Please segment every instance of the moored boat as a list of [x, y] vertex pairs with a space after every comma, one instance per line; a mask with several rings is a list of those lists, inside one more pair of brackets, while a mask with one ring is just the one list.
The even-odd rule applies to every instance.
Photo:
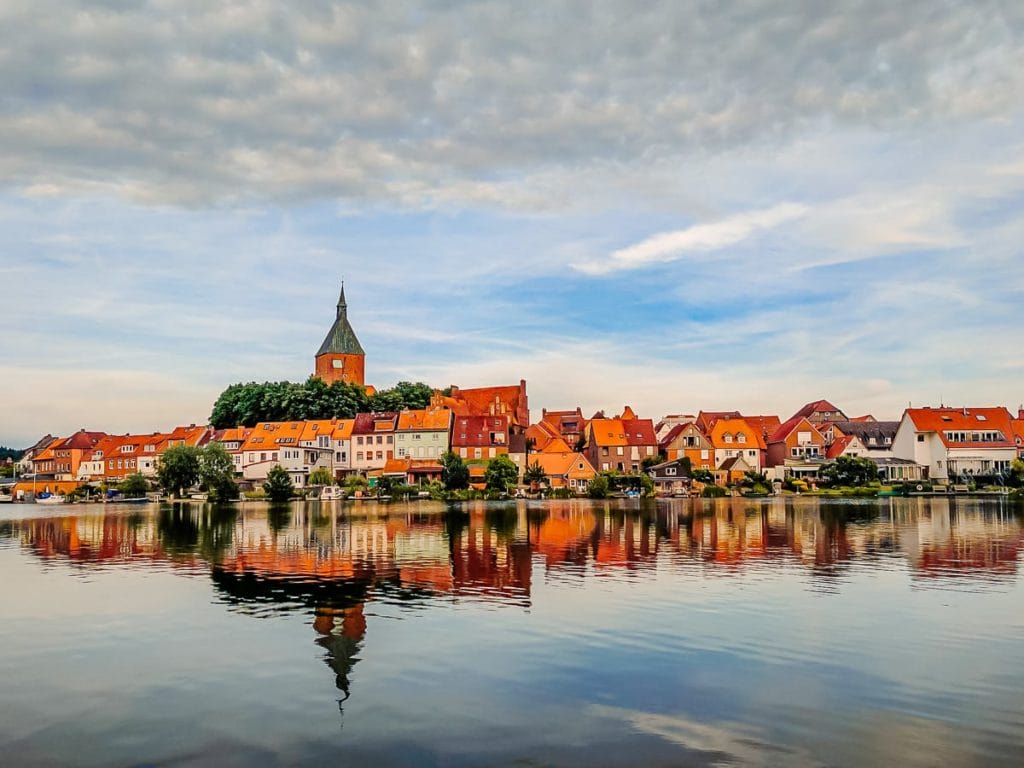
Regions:
[[66, 497], [62, 495], [45, 494], [36, 497], [34, 501], [38, 504], [61, 504], [66, 503]]
[[345, 499], [342, 489], [338, 486], [326, 486], [321, 489], [319, 496], [319, 501], [332, 501]]

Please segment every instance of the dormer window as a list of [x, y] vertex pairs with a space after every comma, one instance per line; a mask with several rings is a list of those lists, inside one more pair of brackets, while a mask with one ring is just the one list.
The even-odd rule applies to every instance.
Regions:
[[737, 437], [737, 442], [743, 444], [746, 442], [746, 438], [744, 434], [740, 433]]
[[728, 433], [724, 433], [726, 434], [723, 436], [724, 443], [730, 444], [733, 442], [733, 438], [732, 434]]

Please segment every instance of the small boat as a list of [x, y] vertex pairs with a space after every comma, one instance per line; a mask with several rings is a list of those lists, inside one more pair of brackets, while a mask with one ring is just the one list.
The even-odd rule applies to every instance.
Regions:
[[133, 497], [131, 498], [117, 498], [113, 499], [113, 502], [123, 504], [141, 504], [150, 503], [150, 499], [146, 497]]
[[37, 497], [35, 500], [37, 504], [61, 504], [66, 503], [66, 497], [62, 495], [45, 494]]
[[190, 495], [190, 499], [195, 500], [204, 501], [208, 501], [208, 493], [195, 493]]
[[338, 486], [326, 486], [321, 489], [319, 496], [319, 501], [335, 501], [344, 499], [344, 495], [342, 489]]
[[0, 503], [13, 503], [14, 499], [13, 495], [7, 494], [0, 494]]

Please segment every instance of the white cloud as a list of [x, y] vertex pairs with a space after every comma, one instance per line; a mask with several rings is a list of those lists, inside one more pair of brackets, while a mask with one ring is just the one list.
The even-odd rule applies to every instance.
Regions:
[[654, 263], [674, 261], [689, 252], [713, 251], [741, 243], [759, 230], [772, 228], [805, 215], [808, 210], [806, 206], [794, 203], [783, 203], [767, 209], [734, 215], [710, 223], [695, 225], [685, 229], [667, 232], [652, 236], [638, 243], [612, 252], [606, 260], [577, 262], [573, 266], [580, 271], [597, 275], [616, 271], [641, 268]]

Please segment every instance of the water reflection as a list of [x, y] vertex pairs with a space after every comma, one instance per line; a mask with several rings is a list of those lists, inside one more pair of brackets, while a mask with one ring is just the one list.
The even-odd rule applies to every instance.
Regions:
[[955, 500], [894, 500], [845, 504], [811, 499], [784, 499], [753, 502], [723, 499], [647, 503], [574, 501], [493, 505], [480, 502], [453, 508], [424, 504], [381, 508], [382, 514], [355, 516], [352, 508], [331, 504], [219, 507], [179, 504], [130, 513], [91, 507], [69, 507], [50, 516], [9, 521], [0, 531], [49, 565], [159, 567], [211, 578], [219, 599], [233, 610], [259, 617], [300, 610], [310, 616], [315, 641], [334, 675], [340, 708], [351, 694], [353, 668], [367, 641], [367, 606], [375, 601], [407, 607], [425, 607], [435, 602], [487, 604], [522, 610], [530, 607], [536, 579], [632, 579], [668, 574], [686, 578], [731, 578], [755, 569], [769, 577], [792, 569], [804, 574], [812, 591], [842, 590], [842, 575], [853, 569], [905, 569], [916, 588], [991, 589], [1016, 577], [1024, 533], [1021, 510], [1003, 503]]

